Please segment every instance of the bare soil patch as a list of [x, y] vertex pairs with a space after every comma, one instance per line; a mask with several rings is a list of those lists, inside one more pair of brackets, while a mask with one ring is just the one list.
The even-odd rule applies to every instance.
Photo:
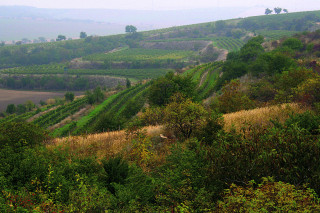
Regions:
[[22, 104], [29, 100], [33, 101], [36, 105], [37, 104], [42, 100], [44, 101], [50, 98], [60, 97], [64, 97], [65, 92], [47, 92], [27, 91], [22, 91], [10, 90], [0, 89], [0, 111], [6, 110], [7, 105], [10, 104]]

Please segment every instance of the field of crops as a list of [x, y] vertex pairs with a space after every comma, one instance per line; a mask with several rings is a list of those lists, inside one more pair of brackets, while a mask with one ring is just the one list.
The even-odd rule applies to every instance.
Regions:
[[213, 41], [214, 46], [215, 46], [221, 49], [225, 49], [229, 51], [237, 51], [246, 43], [241, 40], [230, 37], [204, 37], [202, 38], [180, 38], [161, 40], [152, 40], [148, 41], [149, 43], [156, 42], [161, 42], [186, 41]]
[[44, 128], [47, 128], [54, 125], [58, 123], [69, 116], [77, 112], [87, 104], [87, 98], [85, 97], [73, 101], [67, 104], [59, 106], [57, 109], [53, 110], [50, 111], [41, 116], [33, 121], [33, 123], [38, 125]]
[[0, 124], [6, 123], [7, 122], [24, 121], [25, 121], [41, 112], [45, 111], [54, 106], [52, 105], [48, 106], [47, 106], [39, 108], [36, 110], [30, 111], [19, 115], [15, 114], [12, 114], [1, 119], [0, 120]]
[[193, 52], [191, 51], [170, 50], [154, 49], [144, 49], [134, 48], [132, 49], [127, 49], [120, 51], [118, 51], [113, 53], [101, 54], [95, 54], [87, 56], [83, 58], [84, 60], [93, 61], [99, 61], [120, 62], [124, 62], [145, 61], [156, 61], [177, 60], [181, 60], [187, 58], [193, 54]]
[[5, 74], [16, 74], [47, 75], [63, 74], [72, 75], [102, 75], [129, 78], [138, 80], [156, 78], [164, 75], [168, 72], [173, 70], [169, 69], [129, 69], [65, 69], [66, 65], [64, 64], [52, 64], [50, 65], [37, 65], [21, 67], [10, 68], [1, 70], [0, 73]]
[[265, 37], [266, 39], [271, 40], [276, 40], [280, 39], [284, 37], [289, 37], [299, 32], [295, 31], [279, 30], [259, 30], [257, 31], [256, 32], [256, 33]]
[[237, 51], [245, 44], [242, 40], [238, 39], [236, 39], [229, 37], [216, 37], [218, 38], [213, 38], [211, 39], [216, 47], [223, 49], [225, 49], [229, 51]]
[[138, 104], [138, 109], [140, 110], [144, 104], [144, 102], [140, 100], [145, 98], [146, 89], [151, 83], [147, 83], [145, 84], [140, 84], [129, 88], [119, 93], [113, 95], [109, 97], [102, 103], [96, 107], [85, 116], [80, 119], [80, 120], [72, 122], [66, 125], [61, 128], [55, 130], [52, 134], [54, 136], [64, 136], [70, 133], [76, 135], [81, 134], [92, 131], [92, 125], [102, 116], [106, 114], [112, 114], [113, 118], [117, 118], [120, 116], [129, 116], [124, 113], [127, 108], [128, 108], [130, 103]]
[[215, 62], [213, 63], [209, 63], [206, 69], [206, 76], [203, 75], [205, 74], [202, 74], [201, 79], [201, 84], [198, 88], [197, 91], [199, 99], [201, 100], [205, 99], [211, 95], [214, 89], [216, 82], [221, 70], [222, 62]]

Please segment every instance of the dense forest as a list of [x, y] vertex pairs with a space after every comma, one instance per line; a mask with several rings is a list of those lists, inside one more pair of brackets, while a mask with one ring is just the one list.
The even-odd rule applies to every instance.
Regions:
[[[10, 75], [26, 73], [34, 76], [24, 85], [30, 85], [33, 78], [44, 70], [51, 73], [50, 77], [38, 76], [39, 80], [32, 83], [36, 87], [45, 87], [46, 77], [54, 85], [66, 78], [69, 84], [88, 90], [83, 96], [75, 97], [72, 92], [66, 92], [64, 99], [49, 100], [37, 106], [29, 102], [20, 106], [10, 105], [0, 120], [0, 212], [316, 212], [320, 211], [320, 145], [320, 30], [306, 31], [314, 28], [319, 18], [314, 12], [255, 17], [236, 21], [232, 20], [166, 29], [142, 33], [138, 36], [130, 34], [112, 37], [117, 43], [112, 43], [111, 49], [119, 48], [110, 55], [103, 52], [110, 49], [106, 44], [103, 50], [85, 54], [78, 52], [79, 48], [88, 48], [77, 42], [72, 50], [77, 54], [50, 61], [57, 64], [35, 63], [30, 60], [32, 55], [26, 56], [28, 66], [16, 66], [19, 62], [9, 55], [1, 72], [9, 76], [0, 82], [4, 85], [23, 85], [28, 77], [15, 78]], [[110, 66], [102, 71], [115, 69], [122, 70], [125, 81], [110, 89], [98, 87], [91, 89], [80, 73], [70, 80], [67, 73], [86, 69], [96, 73], [99, 66]], [[147, 78], [139, 68], [132, 69], [126, 65], [149, 63], [163, 63], [159, 70], [148, 67], [138, 67], [143, 70], [151, 69]], [[93, 63], [79, 68], [71, 61], [72, 57], [80, 57]], [[222, 48], [216, 48], [218, 41], [223, 41], [227, 52], [224, 60], [218, 60]], [[175, 46], [186, 45], [185, 49], [170, 50], [162, 48], [173, 41]], [[278, 32], [278, 37], [270, 37], [258, 33], [271, 31]], [[198, 38], [207, 43], [187, 43]], [[237, 39], [242, 42], [240, 46], [230, 45]], [[63, 49], [57, 44], [51, 44], [51, 49]], [[20, 47], [4, 47], [15, 52]], [[180, 68], [170, 65], [183, 63]], [[60, 77], [53, 72], [64, 72]], [[127, 43], [128, 38], [135, 43]], [[211, 33], [216, 33], [214, 40]]]

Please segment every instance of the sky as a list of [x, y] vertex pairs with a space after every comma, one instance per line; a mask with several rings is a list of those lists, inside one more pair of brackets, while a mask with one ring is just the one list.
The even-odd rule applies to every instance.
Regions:
[[278, 6], [284, 8], [286, 8], [290, 11], [320, 10], [320, 0], [247, 0], [89, 0], [91, 1], [85, 0], [0, 0], [0, 5], [17, 5], [32, 6], [42, 8], [94, 8], [117, 9], [147, 10], [178, 10], [185, 9], [206, 8], [229, 7], [262, 7], [266, 8], [268, 7], [273, 8]]

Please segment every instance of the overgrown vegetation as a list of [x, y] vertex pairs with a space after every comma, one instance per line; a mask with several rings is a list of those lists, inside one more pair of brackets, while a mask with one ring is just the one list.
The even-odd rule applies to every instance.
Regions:
[[[119, 92], [105, 92], [100, 88], [87, 92], [85, 97], [74, 99], [71, 93], [66, 94], [67, 101], [53, 108], [48, 107], [30, 123], [22, 122], [23, 118], [30, 118], [33, 111], [22, 113], [20, 122], [14, 121], [15, 115], [10, 115], [0, 121], [0, 212], [203, 212], [224, 212], [241, 211], [246, 212], [319, 211], [320, 175], [320, 105], [319, 48], [320, 31], [314, 31], [267, 43], [262, 36], [253, 37], [236, 52], [230, 52], [225, 62], [212, 62], [191, 67], [182, 74], [170, 72], [161, 77], [134, 85], [127, 79], [127, 89], [119, 87]], [[259, 23], [257, 18], [244, 19], [236, 23], [222, 21], [207, 25], [205, 29], [241, 38], [246, 35], [236, 27], [242, 26], [246, 29], [262, 29], [264, 25], [273, 30], [288, 30], [286, 23], [276, 23], [277, 18], [268, 15], [267, 23]], [[40, 129], [54, 125], [85, 107], [89, 107], [86, 114], [51, 132]], [[286, 14], [287, 24], [297, 22], [291, 27], [299, 31], [301, 20], [310, 25], [318, 16], [307, 17], [303, 14], [299, 17]], [[184, 37], [190, 33], [197, 39], [207, 32], [188, 29], [161, 36]], [[131, 33], [125, 37], [133, 40], [131, 46], [137, 45], [142, 35]], [[52, 139], [47, 135], [69, 137]], [[86, 134], [109, 131], [99, 134]]]

